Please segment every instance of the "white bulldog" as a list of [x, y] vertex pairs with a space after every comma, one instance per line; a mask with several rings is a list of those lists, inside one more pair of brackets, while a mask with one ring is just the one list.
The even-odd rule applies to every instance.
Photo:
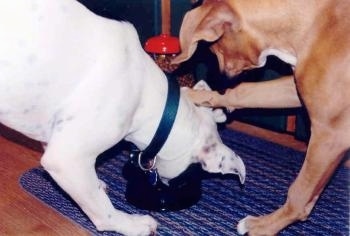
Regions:
[[[148, 235], [156, 231], [157, 223], [151, 216], [129, 215], [114, 208], [95, 172], [95, 161], [97, 156], [123, 139], [133, 142], [141, 150], [147, 147], [157, 128], [164, 108], [167, 95], [167, 80], [164, 74], [143, 50], [134, 27], [128, 23], [111, 20], [95, 15], [78, 2], [73, 0], [2, 0], [0, 4], [0, 122], [32, 138], [47, 144], [41, 163], [55, 180], [77, 203], [100, 231], [114, 231], [127, 235]], [[241, 182], [245, 180], [245, 168], [241, 159], [220, 141], [212, 111], [207, 108], [200, 108], [193, 105], [182, 90], [177, 115], [168, 139], [158, 154], [156, 167], [163, 178], [174, 178], [186, 169], [189, 164], [200, 161], [204, 169], [211, 172], [234, 173], [239, 175]]]

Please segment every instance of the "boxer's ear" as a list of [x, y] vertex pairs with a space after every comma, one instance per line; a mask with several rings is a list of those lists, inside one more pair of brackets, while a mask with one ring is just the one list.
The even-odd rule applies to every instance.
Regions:
[[196, 49], [199, 41], [202, 40], [209, 42], [213, 42], [217, 40], [224, 34], [225, 30], [229, 29], [233, 29], [237, 27], [238, 23], [237, 22], [238, 17], [233, 11], [226, 3], [214, 1], [208, 1], [200, 7], [194, 9], [185, 14], [181, 27], [180, 31], [180, 35], [181, 53], [177, 57], [172, 60], [172, 64], [178, 64], [189, 59], [192, 56]]

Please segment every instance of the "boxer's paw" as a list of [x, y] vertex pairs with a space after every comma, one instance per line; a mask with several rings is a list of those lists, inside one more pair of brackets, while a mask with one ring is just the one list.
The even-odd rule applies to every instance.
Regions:
[[274, 226], [273, 222], [270, 222], [269, 216], [264, 216], [258, 217], [248, 216], [241, 220], [240, 220], [237, 226], [237, 231], [240, 235], [244, 235], [247, 234], [250, 236], [270, 236], [275, 235], [279, 232], [274, 227]]
[[244, 234], [248, 233], [249, 230], [248, 229], [247, 222], [249, 218], [252, 218], [252, 216], [248, 216], [244, 218], [245, 219], [240, 220], [237, 226], [237, 230], [238, 234], [242, 235], [246, 235]]

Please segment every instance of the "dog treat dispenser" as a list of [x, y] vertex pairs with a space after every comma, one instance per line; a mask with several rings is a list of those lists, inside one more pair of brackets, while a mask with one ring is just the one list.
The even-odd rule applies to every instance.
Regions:
[[[164, 72], [169, 73], [173, 73], [178, 69], [179, 65], [177, 64], [171, 64], [171, 60], [176, 57], [179, 52], [180, 54], [180, 47], [179, 38], [163, 33], [159, 35], [149, 38], [146, 42], [144, 47], [145, 51], [149, 53], [152, 57], [156, 63]], [[181, 87], [193, 87], [195, 81], [193, 75], [189, 73], [185, 74], [180, 74], [176, 76], [178, 82]]]

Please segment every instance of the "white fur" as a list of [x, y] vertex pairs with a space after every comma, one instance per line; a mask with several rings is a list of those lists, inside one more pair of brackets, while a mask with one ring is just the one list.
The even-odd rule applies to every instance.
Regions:
[[277, 49], [270, 48], [265, 50], [260, 53], [259, 60], [258, 59], [259, 66], [257, 67], [263, 67], [266, 63], [267, 57], [270, 56], [275, 56], [282, 60], [283, 61], [293, 66], [295, 66], [297, 62], [296, 56], [295, 56], [290, 53]]
[[237, 226], [237, 231], [239, 235], [245, 235], [249, 230], [246, 225], [246, 220], [248, 220], [248, 219], [253, 217], [250, 216], [245, 217], [244, 219], [240, 220]]
[[[97, 155], [114, 145], [124, 138], [133, 142], [142, 150], [148, 145], [158, 125], [166, 101], [167, 85], [165, 76], [148, 55], [142, 49], [136, 31], [132, 25], [103, 18], [96, 15], [89, 11], [78, 2], [73, 0], [8, 0], [0, 2], [0, 122], [34, 139], [48, 143], [41, 161], [43, 166], [55, 180], [78, 204], [96, 226], [98, 230], [116, 231], [126, 235], [148, 235], [156, 230], [157, 222], [149, 216], [130, 215], [115, 209], [105, 193], [104, 186], [97, 177], [94, 166]], [[232, 151], [223, 145], [218, 135], [212, 114], [195, 106], [182, 94], [180, 100], [179, 110], [173, 128], [167, 141], [159, 153], [157, 167], [160, 175], [166, 178], [172, 178], [180, 174], [190, 163], [199, 161], [203, 163], [208, 171], [238, 173], [242, 179], [246, 176], [243, 161]], [[208, 144], [216, 146], [208, 153]]]

